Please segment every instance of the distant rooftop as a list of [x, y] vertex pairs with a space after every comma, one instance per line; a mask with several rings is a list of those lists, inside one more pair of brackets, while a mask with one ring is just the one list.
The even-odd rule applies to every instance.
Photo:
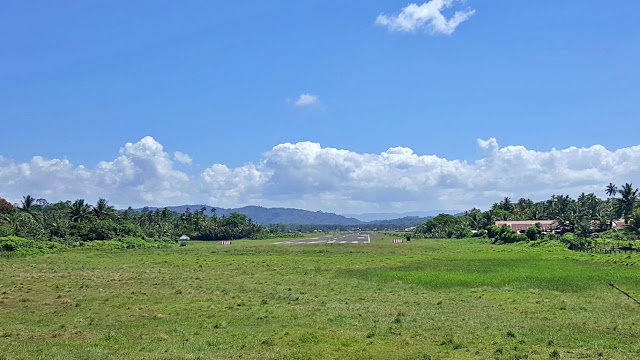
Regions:
[[495, 225], [499, 227], [506, 226], [519, 231], [525, 230], [532, 226], [535, 226], [535, 224], [540, 224], [541, 229], [545, 231], [554, 229], [556, 226], [556, 220], [524, 220], [522, 221], [496, 221]]

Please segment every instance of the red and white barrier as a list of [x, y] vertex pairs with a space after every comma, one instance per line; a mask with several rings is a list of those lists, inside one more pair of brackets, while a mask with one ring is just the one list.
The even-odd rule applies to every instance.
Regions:
[[223, 245], [231, 245], [231, 241], [221, 241], [220, 244]]
[[403, 243], [403, 239], [393, 239], [393, 243]]

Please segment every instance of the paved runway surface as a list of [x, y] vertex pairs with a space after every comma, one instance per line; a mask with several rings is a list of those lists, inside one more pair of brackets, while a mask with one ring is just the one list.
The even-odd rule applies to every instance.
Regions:
[[353, 234], [326, 235], [328, 236], [315, 237], [311, 238], [294, 240], [279, 242], [274, 244], [339, 244], [370, 244], [370, 238], [368, 234], [351, 233]]

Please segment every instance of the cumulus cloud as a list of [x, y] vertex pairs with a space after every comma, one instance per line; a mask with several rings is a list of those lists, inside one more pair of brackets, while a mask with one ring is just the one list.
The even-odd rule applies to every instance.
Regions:
[[0, 157], [0, 183], [6, 192], [0, 195], [8, 198], [13, 201], [17, 201], [27, 194], [52, 200], [73, 200], [80, 197], [92, 201], [100, 197], [108, 198], [113, 204], [122, 206], [155, 205], [174, 203], [182, 203], [190, 200], [189, 187], [190, 179], [186, 174], [173, 169], [173, 163], [161, 144], [151, 137], [148, 136], [135, 143], [127, 143], [120, 149], [118, 157], [111, 161], [103, 161], [97, 164], [94, 169], [89, 169], [84, 166], [74, 166], [69, 160], [47, 159], [35, 155], [30, 162], [19, 163]]
[[191, 165], [192, 163], [192, 158], [187, 154], [183, 153], [179, 151], [175, 151], [174, 154], [174, 160], [187, 165]]
[[390, 31], [403, 32], [414, 32], [417, 30], [425, 30], [433, 34], [440, 34], [449, 35], [453, 33], [459, 24], [469, 19], [476, 11], [468, 8], [463, 10], [457, 11], [448, 20], [441, 11], [452, 7], [459, 0], [431, 0], [420, 5], [412, 3], [403, 8], [398, 15], [390, 15], [380, 14], [376, 19], [375, 24], [387, 27]]
[[[520, 146], [500, 147], [495, 138], [486, 140], [478, 139], [478, 145], [484, 152], [484, 157], [474, 162], [450, 160], [433, 155], [420, 155], [405, 147], [393, 147], [379, 154], [364, 154], [336, 148], [323, 148], [320, 144], [311, 142], [288, 143], [277, 145], [267, 152], [258, 165], [249, 164], [235, 169], [224, 169], [224, 180], [209, 182], [213, 184], [236, 184], [233, 190], [246, 189], [243, 194], [262, 201], [263, 205], [296, 206], [341, 212], [383, 210], [410, 210], [443, 208], [466, 209], [476, 206], [485, 208], [505, 196], [528, 197], [538, 201], [554, 194], [578, 194], [583, 191], [601, 193], [609, 181], [621, 183], [634, 180], [640, 173], [640, 145], [612, 151], [598, 145], [585, 148], [573, 147], [561, 150], [536, 151]], [[212, 193], [219, 193], [219, 189], [211, 187]]]
[[421, 155], [406, 147], [392, 147], [378, 154], [369, 154], [322, 146], [314, 142], [282, 143], [265, 152], [260, 161], [231, 168], [224, 164], [214, 164], [193, 177], [173, 168], [173, 159], [153, 137], [146, 137], [137, 142], [125, 144], [113, 160], [100, 162], [93, 168], [73, 165], [69, 160], [51, 159], [35, 156], [29, 162], [19, 163], [0, 156], [0, 196], [16, 202], [27, 194], [52, 200], [84, 198], [91, 201], [103, 196], [118, 206], [171, 205], [206, 202], [212, 206], [232, 207], [252, 204], [266, 206], [287, 206], [336, 212], [411, 211], [416, 210], [486, 208], [503, 197], [527, 197], [537, 200], [547, 199], [553, 194], [569, 194], [574, 196], [584, 191], [604, 196], [603, 187], [610, 182], [618, 183], [631, 182], [640, 175], [640, 145], [611, 151], [600, 145], [543, 151], [530, 150], [523, 146], [500, 147], [496, 139], [478, 139], [477, 144], [484, 154], [478, 161], [450, 160], [434, 155]]
[[304, 93], [305, 94], [301, 94], [294, 104], [299, 107], [301, 107], [310, 106], [318, 103], [318, 97], [315, 95]]

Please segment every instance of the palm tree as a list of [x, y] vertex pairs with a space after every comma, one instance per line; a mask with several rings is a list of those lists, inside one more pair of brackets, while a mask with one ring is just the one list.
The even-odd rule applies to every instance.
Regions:
[[607, 184], [605, 191], [609, 197], [615, 196], [618, 191], [618, 190], [615, 184], [611, 183], [610, 182], [608, 186]]
[[627, 183], [617, 192], [620, 194], [620, 198], [617, 198], [617, 214], [623, 216], [625, 220], [625, 224], [628, 224], [628, 221], [632, 213], [634, 205], [638, 202], [638, 189], [634, 190], [631, 183]]
[[30, 213], [34, 210], [36, 199], [31, 196], [32, 195], [28, 195], [23, 197], [22, 205], [19, 209], [25, 212]]
[[107, 200], [100, 197], [97, 203], [93, 208], [93, 212], [95, 216], [99, 219], [104, 219], [109, 217], [115, 213], [115, 210], [113, 206], [109, 205]]
[[625, 227], [625, 231], [638, 235], [640, 235], [640, 210], [635, 210], [630, 218], [630, 219], [629, 223], [627, 227]]
[[89, 218], [91, 212], [91, 208], [92, 208], [90, 204], [86, 204], [84, 199], [77, 199], [71, 206], [70, 213], [71, 221], [76, 222], [81, 222]]
[[512, 204], [512, 203], [509, 197], [505, 197], [503, 201], [500, 204], [503, 210], [504, 210], [508, 212], [511, 210]]

